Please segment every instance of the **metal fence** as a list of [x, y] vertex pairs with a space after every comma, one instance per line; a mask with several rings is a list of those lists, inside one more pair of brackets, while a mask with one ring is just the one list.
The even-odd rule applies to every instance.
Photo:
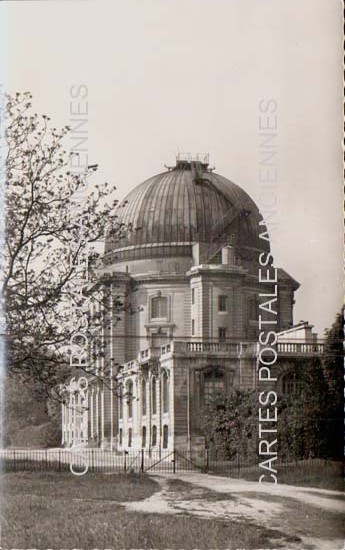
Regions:
[[[111, 473], [179, 473], [196, 472], [233, 477], [239, 477], [250, 474], [261, 475], [263, 470], [259, 468], [259, 459], [257, 462], [245, 460], [243, 457], [237, 456], [232, 460], [224, 460], [214, 459], [208, 451], [158, 450], [151, 451], [147, 450], [124, 452], [116, 452], [100, 449], [76, 448], [55, 449], [0, 449], [0, 467], [2, 471], [72, 471], [76, 473], [96, 472]], [[288, 460], [276, 462], [274, 467], [278, 469], [299, 466], [309, 466], [321, 465], [325, 463], [321, 458], [295, 461]]]

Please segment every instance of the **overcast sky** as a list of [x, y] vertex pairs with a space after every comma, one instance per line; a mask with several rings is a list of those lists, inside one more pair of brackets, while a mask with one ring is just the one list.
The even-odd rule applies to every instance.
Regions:
[[88, 144], [90, 161], [100, 164], [99, 177], [117, 185], [119, 198], [147, 178], [164, 170], [163, 164], [174, 164], [176, 151], [208, 152], [216, 171], [239, 184], [259, 203], [259, 101], [273, 97], [277, 103], [277, 161], [278, 169], [276, 230], [273, 248], [276, 265], [283, 268], [302, 284], [296, 295], [295, 320], [309, 320], [320, 333], [331, 324], [342, 303], [342, 110], [342, 2], [333, 0], [179, 0], [61, 1], [7, 2], [0, 5], [2, 26], [7, 25], [7, 44], [4, 49], [2, 71], [10, 92], [30, 90], [33, 94], [36, 111], [50, 115], [57, 126], [70, 122], [70, 86], [87, 84], [89, 97]]

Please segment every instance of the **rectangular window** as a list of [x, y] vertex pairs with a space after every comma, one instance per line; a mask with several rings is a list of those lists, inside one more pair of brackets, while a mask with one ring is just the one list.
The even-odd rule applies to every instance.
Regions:
[[196, 320], [192, 319], [192, 329], [191, 327], [192, 337], [195, 333], [195, 321]]
[[192, 288], [191, 293], [191, 302], [193, 306], [195, 303], [195, 290], [196, 289]]
[[132, 430], [133, 429], [129, 428], [128, 433], [128, 447], [131, 447], [132, 445]]
[[227, 330], [226, 327], [219, 327], [218, 330], [218, 337], [220, 342], [222, 342], [226, 341], [227, 334]]
[[225, 295], [219, 295], [218, 298], [218, 311], [222, 312], [226, 312], [228, 309], [228, 297]]
[[152, 297], [151, 306], [151, 316], [153, 319], [156, 318], [167, 318], [168, 308], [168, 301], [166, 297], [162, 297], [158, 296], [153, 298]]
[[255, 295], [254, 297], [251, 297], [249, 301], [249, 320], [253, 321], [257, 321], [258, 319], [258, 299]]
[[203, 401], [205, 405], [212, 402], [217, 396], [224, 393], [225, 389], [224, 375], [220, 372], [211, 372], [206, 374], [205, 374], [203, 382]]

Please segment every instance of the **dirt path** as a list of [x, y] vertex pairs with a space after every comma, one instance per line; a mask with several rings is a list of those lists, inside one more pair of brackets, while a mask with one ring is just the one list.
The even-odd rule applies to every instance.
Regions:
[[326, 510], [343, 513], [345, 512], [345, 500], [343, 494], [338, 491], [307, 487], [299, 487], [281, 484], [258, 484], [258, 482], [232, 478], [194, 473], [189, 474], [182, 474], [175, 476], [184, 481], [218, 492], [232, 494], [237, 493], [256, 492], [257, 496], [264, 495], [287, 497], [296, 499], [306, 504], [314, 505]]
[[208, 475], [191, 473], [172, 476], [162, 474], [154, 477], [161, 484], [161, 490], [144, 501], [125, 503], [126, 509], [145, 512], [169, 514], [192, 514], [200, 517], [239, 521], [247, 521], [280, 531], [290, 537], [291, 542], [287, 543], [277, 539], [277, 548], [287, 550], [344, 550], [342, 517], [345, 510], [341, 492], [305, 487], [297, 487], [285, 485], [259, 485], [255, 482]]

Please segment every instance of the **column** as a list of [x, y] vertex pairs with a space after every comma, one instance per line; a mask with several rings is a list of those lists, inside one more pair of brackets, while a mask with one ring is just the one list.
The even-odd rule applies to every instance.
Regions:
[[147, 409], [146, 416], [147, 420], [146, 424], [147, 428], [147, 447], [151, 450], [152, 434], [152, 395], [151, 391], [152, 375], [151, 370], [149, 370], [147, 381]]
[[90, 396], [90, 405], [89, 409], [90, 413], [90, 426], [91, 430], [90, 436], [92, 440], [94, 436], [94, 388], [92, 385]]
[[99, 441], [99, 391], [98, 384], [95, 390], [95, 422], [96, 426], [95, 435], [97, 439], [97, 444]]
[[162, 447], [162, 394], [161, 390], [162, 378], [161, 373], [159, 372], [156, 379], [157, 404], [157, 443], [158, 448], [161, 449]]
[[70, 404], [70, 396], [68, 392], [67, 401], [67, 405], [66, 403], [65, 407], [66, 429], [66, 438], [65, 442], [68, 446], [69, 445], [70, 433], [70, 412], [69, 408]]
[[110, 451], [114, 450], [113, 449], [114, 429], [114, 398], [113, 391], [114, 393], [113, 374], [113, 360], [114, 356], [113, 341], [113, 320], [114, 316], [113, 307], [113, 294], [114, 290], [113, 285], [111, 282], [110, 295], [110, 302], [109, 306], [110, 316], [109, 346], [110, 373], [110, 412], [109, 410], [110, 418]]
[[65, 439], [65, 432], [66, 428], [65, 423], [65, 406], [62, 402], [61, 409], [61, 418], [62, 432], [62, 436], [61, 445], [64, 445]]
[[100, 391], [100, 403], [101, 423], [101, 432], [100, 437], [101, 445], [102, 449], [104, 445], [104, 390], [103, 381], [102, 383], [102, 387]]
[[[113, 449], [114, 427], [114, 414], [113, 410], [114, 406], [113, 385], [113, 374], [112, 357], [111, 358], [110, 377], [110, 412], [109, 410], [110, 418], [110, 451], [114, 450]], [[111, 356], [112, 356], [112, 349], [111, 351]], [[111, 349], [112, 347], [112, 342], [111, 344]]]
[[88, 411], [89, 391], [90, 390], [86, 390], [85, 397], [81, 401], [81, 438], [82, 442], [86, 443], [88, 440], [88, 419], [89, 415]]
[[133, 428], [133, 448], [140, 448], [140, 416], [141, 418], [140, 410], [140, 406], [141, 402], [139, 388], [139, 379], [137, 374], [133, 382], [133, 412], [132, 416]]

